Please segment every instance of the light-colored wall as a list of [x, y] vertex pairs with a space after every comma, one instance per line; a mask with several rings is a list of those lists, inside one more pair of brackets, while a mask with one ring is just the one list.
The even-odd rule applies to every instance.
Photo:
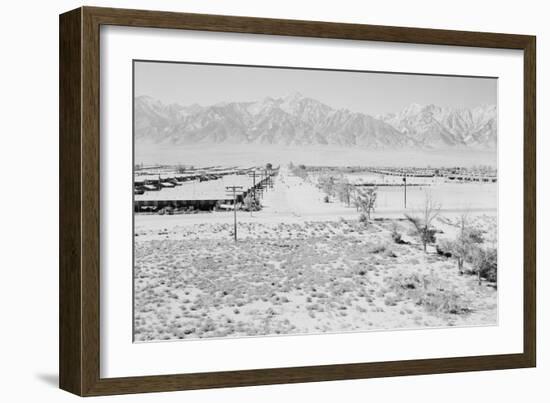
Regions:
[[[0, 212], [0, 289], [1, 311], [0, 354], [0, 396], [3, 401], [68, 402], [78, 398], [56, 389], [57, 365], [57, 253], [58, 205], [57, 191], [58, 175], [58, 14], [81, 5], [79, 0], [59, 0], [54, 2], [19, 0], [2, 3], [0, 81], [0, 154], [0, 167], [5, 176], [15, 171], [18, 178], [34, 178], [27, 181], [16, 181], [3, 189], [3, 195], [15, 194], [19, 197], [2, 197]], [[541, 206], [549, 203], [550, 182], [542, 177], [550, 168], [550, 140], [544, 134], [550, 132], [550, 91], [548, 75], [550, 68], [550, 26], [545, 1], [527, 0], [510, 2], [498, 1], [463, 0], [454, 2], [409, 0], [361, 1], [344, 0], [318, 1], [279, 0], [275, 1], [155, 0], [125, 0], [121, 1], [89, 1], [88, 5], [286, 18], [322, 20], [342, 22], [534, 34], [538, 36], [538, 99], [539, 209], [538, 214], [539, 344], [538, 349], [539, 367], [535, 369], [291, 385], [104, 398], [100, 401], [152, 402], [156, 401], [223, 402], [397, 402], [541, 402], [548, 401], [550, 314], [550, 287], [548, 273], [549, 255], [543, 250], [550, 240], [549, 215]]]

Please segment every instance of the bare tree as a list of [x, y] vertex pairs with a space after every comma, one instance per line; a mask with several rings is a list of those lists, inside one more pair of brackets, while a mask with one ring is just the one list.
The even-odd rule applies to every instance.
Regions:
[[363, 190], [358, 189], [357, 188], [353, 194], [353, 202], [357, 210], [361, 212], [360, 220], [370, 222], [372, 213], [374, 212], [377, 195], [377, 188], [373, 187], [368, 188]]
[[335, 187], [335, 180], [333, 176], [327, 175], [321, 175], [318, 179], [318, 185], [323, 192], [329, 197], [333, 196], [334, 195]]
[[435, 219], [439, 216], [440, 210], [440, 205], [434, 202], [430, 193], [426, 192], [425, 199], [423, 207], [419, 214], [416, 217], [405, 213], [405, 217], [413, 224], [416, 234], [422, 243], [424, 252], [427, 252], [427, 244], [435, 242], [435, 233], [436, 231], [432, 224]]
[[343, 178], [342, 178], [337, 182], [336, 187], [336, 191], [340, 200], [344, 203], [349, 207], [351, 203], [352, 196], [353, 190], [354, 192], [354, 187], [347, 179]]
[[465, 261], [472, 259], [477, 245], [483, 242], [483, 238], [481, 232], [470, 226], [468, 214], [465, 213], [460, 216], [459, 223], [459, 231], [454, 242], [451, 243], [451, 253], [457, 260], [458, 273], [463, 274], [464, 272], [463, 266]]

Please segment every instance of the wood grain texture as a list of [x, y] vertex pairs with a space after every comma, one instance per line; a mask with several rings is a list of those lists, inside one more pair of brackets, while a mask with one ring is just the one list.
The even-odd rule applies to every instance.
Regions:
[[[536, 295], [535, 291], [536, 275], [536, 165], [535, 122], [536, 104], [535, 37], [531, 36], [333, 23], [149, 11], [83, 7], [60, 16], [60, 388], [82, 396], [287, 383], [323, 381], [422, 374], [532, 367], [536, 362]], [[328, 38], [495, 48], [523, 49], [524, 53], [524, 269], [524, 353], [518, 354], [319, 366], [120, 378], [100, 378], [100, 250], [99, 209], [100, 205], [99, 64], [99, 31], [101, 25], [113, 25]]]
[[530, 37], [524, 49], [524, 248], [523, 252], [524, 260], [524, 356], [531, 366], [536, 366], [536, 41], [535, 37]]
[[99, 24], [91, 18], [87, 9], [83, 7], [82, 12], [82, 102], [84, 106], [82, 110], [82, 156], [81, 160], [82, 168], [82, 262], [82, 326], [83, 360], [85, 364], [82, 371], [82, 387], [85, 394], [94, 388], [100, 374], [100, 233], [100, 131], [99, 76], [100, 72], [99, 63], [100, 58], [99, 53]]
[[399, 27], [311, 21], [228, 16], [170, 12], [86, 7], [87, 11], [103, 24], [108, 25], [121, 25], [139, 27], [163, 28], [274, 35], [279, 35], [324, 38], [428, 44], [497, 48], [523, 49], [529, 37], [524, 35], [515, 35], [494, 33]]
[[59, 331], [60, 335], [59, 346], [59, 380], [61, 388], [76, 394], [82, 394], [81, 384], [82, 370], [82, 329], [81, 292], [82, 268], [80, 264], [81, 258], [81, 188], [81, 112], [82, 108], [80, 92], [82, 71], [81, 58], [81, 10], [75, 10], [60, 16], [59, 60], [60, 64], [59, 77], [59, 135], [59, 178], [60, 182], [59, 195], [59, 225], [60, 229], [59, 240], [59, 271]]

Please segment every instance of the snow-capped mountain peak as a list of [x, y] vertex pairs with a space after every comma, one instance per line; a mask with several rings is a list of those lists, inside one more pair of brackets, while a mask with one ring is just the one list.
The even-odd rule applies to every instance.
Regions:
[[184, 144], [209, 142], [218, 143], [254, 143], [288, 145], [332, 145], [373, 149], [383, 148], [388, 149], [414, 148], [433, 149], [455, 147], [492, 149], [496, 148], [497, 108], [493, 105], [484, 105], [473, 108], [455, 109], [431, 105], [412, 104], [400, 111], [374, 117], [367, 114], [332, 108], [317, 100], [298, 93], [293, 93], [281, 98], [266, 97], [254, 102], [223, 102], [211, 106], [164, 104], [150, 97], [140, 96], [135, 99], [135, 140], [157, 143]]

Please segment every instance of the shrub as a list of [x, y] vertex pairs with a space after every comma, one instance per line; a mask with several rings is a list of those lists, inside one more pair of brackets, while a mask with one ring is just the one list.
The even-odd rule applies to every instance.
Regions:
[[372, 247], [371, 247], [369, 251], [371, 253], [380, 253], [386, 250], [385, 246], [383, 245], [376, 245]]
[[460, 294], [453, 290], [446, 290], [436, 289], [424, 294], [416, 303], [425, 307], [427, 311], [451, 314], [459, 314], [468, 313], [470, 310], [464, 303]]
[[417, 273], [413, 273], [413, 274], [405, 276], [399, 276], [391, 280], [390, 284], [390, 288], [399, 290], [397, 292], [404, 292], [404, 290], [413, 290], [417, 289], [422, 288], [424, 283], [423, 279]]
[[390, 293], [385, 296], [384, 303], [387, 306], [396, 306], [398, 302], [400, 302], [399, 298], [394, 293]]
[[405, 242], [402, 239], [402, 235], [398, 230], [398, 228], [396, 224], [394, 223], [392, 227], [391, 234], [391, 236], [394, 242], [398, 244], [401, 244]]
[[459, 224], [459, 231], [455, 240], [443, 243], [440, 248], [445, 248], [447, 253], [449, 253], [456, 258], [458, 270], [460, 274], [464, 274], [464, 262], [473, 262], [475, 255], [480, 248], [477, 246], [483, 242], [482, 232], [472, 227], [466, 214], [465, 214], [460, 217]]
[[443, 239], [436, 244], [436, 250], [438, 254], [443, 256], [449, 258], [453, 256], [452, 252], [453, 248], [452, 242], [446, 239]]
[[497, 280], [497, 248], [492, 248], [484, 249], [478, 248], [474, 254], [473, 260], [473, 264], [475, 271], [478, 275], [479, 282], [481, 282], [481, 278], [485, 278], [487, 281], [496, 282]]
[[254, 193], [248, 193], [244, 200], [244, 207], [243, 209], [247, 211], [258, 211], [261, 209], [261, 205], [258, 199], [254, 197]]
[[421, 275], [414, 273], [407, 276], [399, 276], [390, 280], [390, 288], [401, 298], [411, 299], [416, 305], [421, 306], [429, 312], [435, 312], [445, 314], [464, 314], [470, 312], [468, 305], [471, 301], [467, 300], [464, 296], [456, 291], [450, 283], [433, 274], [425, 275]]
[[308, 175], [306, 166], [302, 164], [301, 164], [297, 166], [293, 165], [292, 162], [289, 164], [289, 168], [292, 174], [304, 180], [308, 180]]

